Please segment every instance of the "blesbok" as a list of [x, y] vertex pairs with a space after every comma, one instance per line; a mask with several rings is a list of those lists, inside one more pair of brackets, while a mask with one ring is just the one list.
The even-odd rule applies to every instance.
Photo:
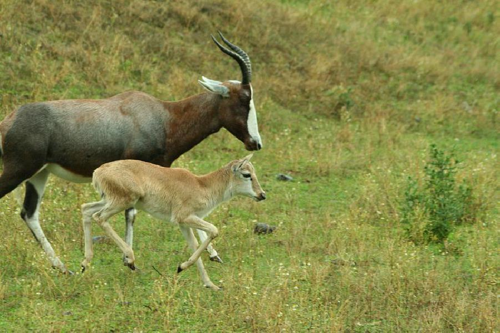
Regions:
[[[72, 182], [90, 182], [93, 171], [101, 165], [115, 160], [132, 159], [141, 160], [168, 167], [181, 155], [221, 128], [225, 128], [245, 144], [246, 150], [258, 150], [263, 147], [259, 133], [251, 83], [251, 64], [248, 56], [242, 49], [228, 41], [219, 33], [227, 48], [211, 36], [220, 50], [238, 62], [242, 73], [242, 82], [232, 81], [220, 82], [203, 78], [199, 82], [208, 92], [190, 97], [177, 102], [162, 101], [142, 92], [126, 92], [106, 99], [96, 100], [64, 100], [33, 103], [22, 106], [5, 118], [0, 124], [0, 152], [3, 158], [3, 172], [0, 178], [0, 199], [26, 181], [26, 191], [21, 216], [46, 253], [53, 266], [67, 272], [66, 267], [56, 255], [51, 245], [45, 236], [39, 222], [39, 209], [49, 173]], [[126, 239], [131, 247], [135, 210], [129, 209], [125, 212], [126, 222]], [[211, 258], [220, 260], [214, 248], [208, 248]], [[200, 231], [200, 239], [205, 239], [206, 235]]]
[[[93, 218], [103, 228], [108, 236], [114, 240], [123, 253], [127, 264], [131, 269], [135, 269], [135, 257], [132, 249], [113, 229], [107, 221], [114, 215], [131, 207], [144, 211], [161, 220], [169, 221], [179, 226], [193, 253], [188, 260], [179, 265], [178, 272], [185, 270], [196, 262], [204, 285], [213, 289], [220, 289], [210, 281], [200, 256], [214, 238], [218, 236], [218, 228], [203, 219], [221, 203], [239, 195], [250, 197], [258, 201], [264, 200], [266, 196], [259, 183], [249, 156], [240, 160], [235, 160], [218, 170], [203, 176], [197, 176], [184, 169], [176, 168], [166, 168], [150, 163], [134, 160], [123, 160], [104, 164], [93, 172], [92, 183], [101, 196], [100, 201], [82, 205], [83, 224], [85, 241], [85, 258], [82, 262], [83, 271], [89, 265], [93, 257], [91, 225]], [[199, 247], [193, 233], [192, 229], [203, 230], [208, 236]]]

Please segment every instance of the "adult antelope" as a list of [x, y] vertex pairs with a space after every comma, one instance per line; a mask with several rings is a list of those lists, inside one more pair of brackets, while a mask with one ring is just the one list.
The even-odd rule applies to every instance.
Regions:
[[[169, 221], [179, 226], [193, 253], [189, 259], [178, 266], [178, 273], [196, 263], [205, 287], [220, 289], [211, 282], [204, 268], [200, 255], [218, 234], [218, 228], [203, 219], [221, 203], [237, 195], [247, 196], [259, 201], [264, 200], [266, 196], [259, 183], [249, 156], [242, 159], [233, 161], [222, 168], [205, 176], [196, 176], [184, 169], [176, 168], [167, 168], [136, 160], [123, 160], [104, 164], [93, 173], [92, 183], [101, 196], [100, 201], [82, 205], [83, 224], [85, 241], [85, 258], [82, 263], [83, 271], [89, 265], [93, 256], [91, 226], [93, 217], [123, 252], [127, 265], [134, 270], [135, 257], [132, 248], [118, 236], [108, 222], [109, 217], [131, 207], [145, 211], [159, 219]], [[203, 230], [208, 236], [199, 247], [193, 233], [193, 229]]]
[[[259, 133], [251, 83], [251, 65], [249, 57], [242, 49], [228, 41], [219, 33], [227, 48], [211, 36], [220, 50], [238, 62], [242, 73], [242, 82], [232, 81], [220, 82], [203, 78], [199, 83], [209, 92], [189, 97], [177, 102], [162, 101], [142, 92], [126, 92], [106, 99], [96, 100], [64, 100], [33, 103], [22, 106], [5, 118], [0, 124], [0, 147], [4, 166], [0, 181], [0, 199], [26, 181], [26, 190], [21, 215], [47, 255], [53, 266], [67, 272], [66, 267], [56, 255], [51, 245], [45, 236], [39, 222], [39, 208], [49, 173], [72, 182], [90, 182], [93, 171], [104, 163], [125, 159], [141, 160], [168, 167], [181, 155], [221, 128], [225, 128], [244, 143], [246, 150], [258, 150], [263, 147]], [[133, 224], [136, 212], [133, 208], [126, 211], [126, 241], [132, 246]], [[211, 258], [219, 259], [216, 251], [209, 247]], [[206, 239], [206, 233], [200, 232], [200, 239]]]

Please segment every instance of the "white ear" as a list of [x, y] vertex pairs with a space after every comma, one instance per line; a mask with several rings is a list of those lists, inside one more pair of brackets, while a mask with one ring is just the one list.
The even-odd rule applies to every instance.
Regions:
[[202, 87], [209, 91], [217, 94], [222, 96], [223, 97], [229, 97], [229, 90], [226, 86], [222, 85], [222, 82], [217, 81], [208, 79], [204, 77], [201, 78], [203, 79], [198, 81]]
[[207, 78], [203, 76], [202, 77], [202, 81], [203, 81], [214, 84], [219, 85], [223, 84], [222, 83], [221, 81], [214, 80]]

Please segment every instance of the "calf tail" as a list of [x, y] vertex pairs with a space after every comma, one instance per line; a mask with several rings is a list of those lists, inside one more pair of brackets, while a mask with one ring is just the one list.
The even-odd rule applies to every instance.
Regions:
[[100, 183], [99, 183], [95, 174], [95, 171], [92, 178], [92, 184], [93, 186], [99, 194], [102, 200], [102, 197], [103, 199], [105, 195], [103, 190], [101, 188]]

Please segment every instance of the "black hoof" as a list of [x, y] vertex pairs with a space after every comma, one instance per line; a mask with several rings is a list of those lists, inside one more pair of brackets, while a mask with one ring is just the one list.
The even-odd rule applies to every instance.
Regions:
[[125, 265], [131, 269], [131, 270], [135, 271], [136, 269], [135, 265], [133, 264], [135, 263], [129, 263], [131, 264], [127, 264]]
[[223, 261], [220, 257], [219, 255], [215, 255], [217, 256], [210, 257], [210, 260], [215, 262], [222, 263], [223, 263]]
[[177, 269], [177, 273], [179, 273], [183, 271], [183, 268], [182, 270], [181, 265], [179, 265]]
[[81, 273], [84, 273], [86, 269], [86, 267], [82, 265], [81, 268]]

